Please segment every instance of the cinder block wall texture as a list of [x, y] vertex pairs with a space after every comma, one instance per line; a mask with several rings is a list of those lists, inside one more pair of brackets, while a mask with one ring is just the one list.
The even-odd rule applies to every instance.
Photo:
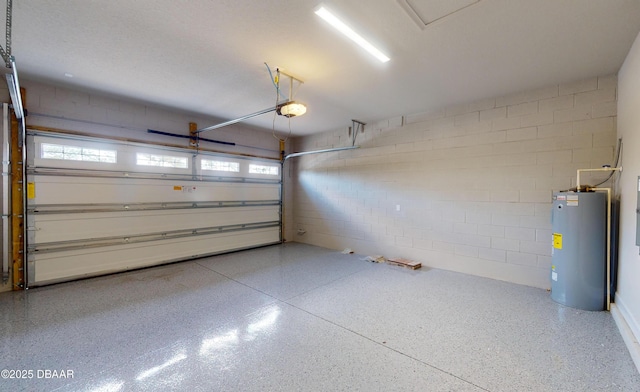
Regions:
[[[551, 260], [551, 202], [553, 192], [575, 187], [577, 169], [598, 167], [612, 163], [616, 142], [616, 114], [617, 80], [615, 76], [604, 76], [443, 108], [434, 112], [406, 115], [367, 125], [364, 132], [357, 135], [357, 150], [311, 155], [294, 159], [290, 163], [292, 198], [288, 211], [287, 239], [337, 249], [352, 248], [357, 254], [407, 258], [422, 262], [424, 266], [448, 269], [548, 289]], [[351, 145], [351, 139], [346, 128], [293, 140], [295, 152]], [[597, 183], [603, 175], [583, 175], [582, 183]]]

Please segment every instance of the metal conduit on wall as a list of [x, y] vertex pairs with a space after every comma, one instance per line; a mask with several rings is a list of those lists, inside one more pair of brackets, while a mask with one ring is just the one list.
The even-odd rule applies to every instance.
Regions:
[[9, 280], [10, 243], [9, 239], [10, 237], [10, 208], [8, 195], [10, 194], [10, 169], [9, 165], [10, 161], [9, 148], [10, 141], [9, 130], [9, 109], [8, 104], [4, 103], [3, 105], [2, 144], [1, 148], [2, 170], [2, 195], [1, 197], [2, 207], [2, 281], [5, 285]]

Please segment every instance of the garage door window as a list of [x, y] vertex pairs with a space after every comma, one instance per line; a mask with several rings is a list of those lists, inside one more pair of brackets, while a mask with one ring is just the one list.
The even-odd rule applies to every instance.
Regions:
[[202, 159], [201, 164], [201, 169], [204, 170], [216, 171], [233, 172], [239, 172], [239, 163], [226, 161], [212, 160]]
[[278, 166], [270, 166], [264, 165], [250, 164], [249, 167], [249, 173], [252, 174], [260, 174], [273, 175], [277, 176], [279, 173]]
[[164, 155], [160, 155], [145, 153], [137, 153], [136, 157], [136, 161], [137, 165], [146, 166], [166, 167], [173, 168], [188, 168], [188, 159], [185, 157]]
[[67, 160], [91, 162], [112, 163], [116, 163], [117, 159], [117, 152], [114, 150], [106, 150], [76, 146], [41, 143], [41, 159], [52, 159]]

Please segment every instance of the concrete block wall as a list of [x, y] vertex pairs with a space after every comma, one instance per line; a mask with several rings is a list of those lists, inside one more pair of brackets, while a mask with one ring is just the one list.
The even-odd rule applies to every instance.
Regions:
[[[295, 174], [291, 180], [293, 188], [292, 229], [305, 231], [288, 239], [336, 249], [350, 248], [360, 254], [411, 258], [427, 266], [448, 269], [548, 289], [551, 259], [551, 233], [550, 212], [552, 192], [575, 187], [576, 169], [597, 167], [612, 163], [616, 142], [616, 110], [617, 76], [603, 76], [477, 101], [429, 112], [405, 115], [366, 125], [365, 132], [358, 135], [357, 142], [361, 149], [305, 156], [288, 163]], [[295, 139], [294, 150], [303, 151], [352, 145], [346, 128]], [[596, 183], [603, 175], [583, 177], [583, 183]]]

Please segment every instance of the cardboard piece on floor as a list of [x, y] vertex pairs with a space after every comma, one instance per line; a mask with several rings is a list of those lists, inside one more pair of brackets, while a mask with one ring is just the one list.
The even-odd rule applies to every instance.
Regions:
[[421, 268], [421, 263], [419, 262], [414, 261], [402, 258], [391, 258], [386, 260], [388, 264], [400, 266], [412, 269], [417, 269]]

